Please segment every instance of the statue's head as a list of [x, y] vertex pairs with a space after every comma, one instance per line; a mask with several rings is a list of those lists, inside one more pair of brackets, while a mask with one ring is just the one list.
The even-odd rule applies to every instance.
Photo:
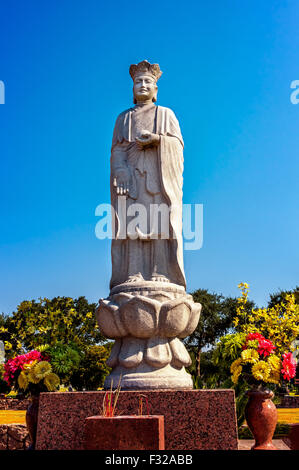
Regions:
[[162, 73], [158, 64], [151, 64], [145, 60], [139, 63], [131, 65], [129, 71], [134, 83], [133, 87], [134, 103], [152, 100], [154, 103], [157, 99], [157, 93], [158, 89], [157, 84], [158, 79], [161, 77]]

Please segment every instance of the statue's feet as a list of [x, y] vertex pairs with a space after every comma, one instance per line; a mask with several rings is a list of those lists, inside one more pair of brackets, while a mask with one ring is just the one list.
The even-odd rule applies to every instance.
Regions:
[[170, 282], [168, 278], [165, 276], [161, 274], [154, 273], [153, 275], [152, 273], [151, 281], [158, 282], [164, 282], [168, 283]]
[[135, 275], [130, 275], [126, 281], [124, 282], [127, 283], [133, 283], [137, 282], [144, 281], [144, 279], [141, 273], [139, 273]]

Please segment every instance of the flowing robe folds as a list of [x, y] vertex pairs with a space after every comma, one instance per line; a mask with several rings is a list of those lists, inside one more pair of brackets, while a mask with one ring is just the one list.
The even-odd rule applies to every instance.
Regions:
[[[142, 204], [147, 210], [149, 217], [151, 204], [166, 204], [169, 209], [169, 239], [161, 239], [161, 232], [157, 239], [145, 240], [141, 237], [134, 239], [129, 238], [112, 240], [112, 276], [110, 284], [110, 288], [128, 281], [137, 275], [149, 282], [155, 274], [165, 277], [168, 281], [186, 287], [183, 262], [182, 219], [183, 151], [183, 140], [178, 122], [172, 110], [151, 104], [142, 106], [136, 106], [120, 114], [117, 119], [114, 130], [111, 153], [111, 203], [117, 213], [119, 206], [118, 199], [126, 197], [117, 195], [113, 184], [114, 178], [120, 169], [127, 169], [130, 175], [129, 194], [126, 200], [126, 209], [132, 204]], [[141, 150], [137, 147], [135, 139], [142, 129], [160, 135], [159, 145]], [[149, 228], [147, 235], [151, 232]]]

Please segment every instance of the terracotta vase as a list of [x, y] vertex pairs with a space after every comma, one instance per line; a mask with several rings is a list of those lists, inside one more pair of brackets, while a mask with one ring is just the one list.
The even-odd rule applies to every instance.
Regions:
[[255, 443], [252, 448], [252, 450], [277, 450], [271, 441], [276, 427], [278, 415], [276, 407], [271, 399], [274, 397], [274, 392], [267, 390], [251, 390], [247, 392], [249, 398], [245, 410], [245, 416], [248, 426], [252, 433], [255, 439]]
[[26, 424], [29, 434], [31, 442], [31, 444], [28, 449], [29, 450], [34, 450], [35, 448], [36, 439], [37, 427], [38, 414], [39, 400], [39, 395], [34, 395], [31, 397], [31, 401], [28, 407], [26, 413]]

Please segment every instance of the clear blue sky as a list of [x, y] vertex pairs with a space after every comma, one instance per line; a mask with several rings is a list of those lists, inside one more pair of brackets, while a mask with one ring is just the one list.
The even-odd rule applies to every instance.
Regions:
[[132, 83], [128, 71], [129, 64], [145, 59], [159, 63], [164, 73], [159, 82], [158, 104], [172, 108], [179, 119], [185, 143], [184, 203], [204, 203], [204, 244], [201, 250], [184, 252], [188, 292], [200, 287], [228, 295], [238, 295], [237, 283], [244, 281], [251, 285], [250, 297], [260, 305], [266, 304], [269, 294], [280, 288], [291, 289], [299, 283], [298, 237], [299, 233], [298, 200], [299, 106], [290, 103], [290, 82], [299, 79], [298, 55], [299, 47], [299, 5], [297, 0], [273, 0], [161, 1], [157, 2], [80, 0], [29, 0], [25, 2], [7, 2], [1, 6], [0, 23], [1, 58], [0, 63], [0, 78], [6, 85], [6, 104], [0, 105], [1, 205], [0, 255], [1, 262], [0, 287], [0, 311], [10, 314], [21, 300], [44, 297], [85, 295], [91, 302], [107, 296], [111, 270], [109, 241], [100, 241], [95, 236], [95, 209], [98, 204], [109, 201], [109, 160], [113, 126], [118, 113], [132, 105]]

